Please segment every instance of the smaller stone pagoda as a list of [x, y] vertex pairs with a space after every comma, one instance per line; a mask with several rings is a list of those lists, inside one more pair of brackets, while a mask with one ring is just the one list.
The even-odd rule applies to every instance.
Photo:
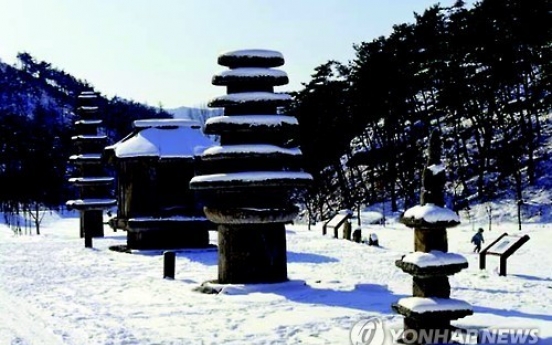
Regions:
[[451, 321], [473, 314], [472, 309], [470, 305], [464, 301], [450, 298], [450, 287], [448, 276], [455, 274], [468, 267], [467, 261], [463, 256], [448, 252], [447, 228], [454, 227], [460, 223], [458, 216], [455, 212], [444, 207], [444, 187], [446, 179], [445, 169], [440, 159], [441, 153], [441, 143], [438, 131], [434, 131], [431, 135], [428, 153], [428, 161], [423, 173], [421, 204], [407, 210], [402, 216], [400, 221], [408, 227], [414, 228], [414, 252], [406, 255], [396, 262], [397, 266], [407, 273], [413, 276], [413, 297], [403, 298], [391, 306], [394, 311], [404, 316], [404, 330], [411, 330], [406, 332], [404, 341], [410, 343], [422, 343], [416, 337], [424, 332], [433, 332], [433, 334], [445, 334], [450, 337], [446, 339], [440, 338], [439, 343], [449, 342], [452, 328]]
[[79, 190], [79, 199], [66, 201], [66, 206], [70, 209], [74, 209], [80, 211], [80, 237], [104, 237], [104, 230], [103, 211], [116, 205], [116, 200], [110, 197], [114, 178], [106, 175], [102, 158], [102, 152], [107, 140], [106, 136], [98, 133], [98, 127], [102, 124], [102, 120], [97, 119], [98, 109], [98, 95], [91, 91], [81, 92], [77, 99], [77, 114], [79, 118], [75, 123], [76, 135], [72, 137], [76, 153], [68, 158], [76, 168], [75, 175], [68, 180]]
[[207, 247], [209, 243], [208, 230], [215, 227], [204, 215], [202, 210], [203, 204], [189, 188], [189, 181], [194, 176], [196, 155], [215, 143], [201, 132], [201, 126], [198, 122], [182, 119], [146, 119], [134, 121], [134, 129], [132, 133], [115, 144], [105, 148], [104, 154], [109, 162], [115, 166], [117, 174], [117, 197], [118, 201], [117, 216], [109, 222], [114, 226], [127, 231], [127, 249], [150, 249], [195, 248]]

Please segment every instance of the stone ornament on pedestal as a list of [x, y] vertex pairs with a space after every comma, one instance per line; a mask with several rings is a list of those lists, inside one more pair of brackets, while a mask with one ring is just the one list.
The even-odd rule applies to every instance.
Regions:
[[300, 169], [301, 150], [291, 143], [298, 130], [298, 123], [294, 117], [278, 114], [278, 108], [291, 102], [290, 95], [274, 93], [274, 86], [287, 84], [288, 78], [285, 72], [274, 68], [284, 64], [284, 57], [278, 52], [267, 50], [241, 50], [222, 54], [218, 59], [219, 64], [230, 68], [212, 77], [214, 85], [226, 86], [228, 94], [211, 100], [209, 107], [224, 107], [224, 115], [209, 119], [204, 126], [205, 133], [220, 135], [220, 145], [207, 149], [201, 156], [200, 173], [189, 182], [192, 189], [199, 191], [206, 204], [204, 211], [208, 219], [218, 224], [219, 257], [217, 282], [223, 284], [266, 283], [287, 281], [287, 266], [285, 224], [296, 218], [298, 210], [294, 203], [294, 195], [298, 188], [303, 188], [310, 184], [312, 176]]
[[97, 101], [98, 97], [95, 92], [87, 91], [80, 94], [77, 99], [77, 113], [79, 117], [75, 124], [76, 135], [72, 137], [76, 153], [69, 157], [72, 164], [76, 166], [76, 175], [68, 180], [79, 190], [79, 199], [66, 201], [66, 206], [70, 209], [74, 209], [80, 211], [80, 237], [103, 237], [104, 233], [103, 210], [116, 205], [116, 200], [110, 197], [114, 178], [106, 176], [103, 164], [102, 155], [103, 148], [107, 140], [107, 136], [98, 134], [98, 127], [102, 124], [102, 120], [96, 119], [98, 111]]
[[426, 332], [434, 332], [431, 334], [448, 334], [447, 339], [436, 339], [440, 344], [443, 340], [450, 341], [451, 321], [473, 314], [471, 306], [463, 301], [450, 298], [450, 285], [447, 276], [455, 274], [468, 267], [467, 259], [458, 254], [448, 253], [447, 228], [454, 227], [460, 223], [458, 215], [451, 210], [444, 207], [444, 185], [446, 181], [445, 169], [440, 159], [441, 153], [441, 144], [438, 131], [434, 131], [431, 135], [428, 153], [428, 161], [423, 173], [421, 204], [407, 210], [402, 216], [400, 221], [407, 226], [414, 229], [414, 252], [404, 256], [396, 262], [396, 266], [413, 276], [413, 297], [403, 298], [391, 306], [394, 311], [404, 316], [404, 328], [409, 338], [403, 340], [413, 344], [420, 343], [420, 339], [411, 338]]

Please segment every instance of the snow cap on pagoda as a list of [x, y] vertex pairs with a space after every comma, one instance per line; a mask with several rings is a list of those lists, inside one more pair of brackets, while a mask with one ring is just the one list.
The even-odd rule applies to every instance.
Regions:
[[210, 107], [224, 107], [248, 104], [253, 104], [257, 103], [262, 104], [270, 104], [276, 106], [284, 106], [290, 102], [293, 98], [288, 94], [282, 93], [278, 94], [270, 92], [243, 92], [241, 93], [237, 93], [229, 94], [217, 97], [210, 101], [208, 105]]
[[210, 118], [206, 121], [205, 125], [213, 125], [217, 124], [232, 125], [247, 125], [251, 127], [261, 127], [259, 126], [276, 127], [286, 125], [297, 126], [298, 122], [296, 118], [292, 116], [280, 115], [242, 115], [240, 116], [218, 116]]
[[468, 263], [465, 257], [458, 254], [433, 250], [428, 253], [422, 252], [415, 252], [405, 255], [402, 259], [395, 262], [396, 266], [400, 268], [405, 272], [414, 276], [421, 277], [443, 276], [447, 276], [455, 274], [468, 267]]
[[203, 157], [227, 155], [225, 156], [240, 156], [244, 154], [263, 154], [267, 155], [272, 154], [280, 154], [290, 156], [297, 156], [302, 154], [301, 150], [297, 147], [293, 148], [284, 148], [279, 146], [262, 144], [249, 144], [245, 145], [236, 145], [214, 146], [205, 150], [203, 153]]
[[393, 309], [397, 310], [401, 314], [408, 317], [417, 318], [425, 316], [431, 316], [435, 318], [439, 318], [458, 319], [473, 314], [471, 305], [462, 300], [457, 299], [430, 297], [406, 297], [400, 299], [397, 303], [393, 305]]
[[428, 253], [419, 252], [415, 252], [405, 255], [402, 259], [403, 262], [411, 263], [419, 267], [424, 267], [443, 266], [455, 264], [466, 264], [467, 262], [466, 258], [459, 254], [437, 251], [432, 251]]
[[245, 50], [227, 51], [218, 56], [218, 64], [224, 66], [231, 68], [244, 67], [242, 66], [253, 67], [277, 67], [283, 65], [285, 61], [283, 55], [278, 51], [262, 49], [243, 49]]
[[409, 209], [404, 213], [402, 217], [410, 220], [414, 223], [418, 222], [419, 223], [431, 223], [454, 224], [459, 224], [460, 222], [459, 216], [456, 213], [449, 209], [432, 204], [426, 204], [424, 205], [417, 205]]

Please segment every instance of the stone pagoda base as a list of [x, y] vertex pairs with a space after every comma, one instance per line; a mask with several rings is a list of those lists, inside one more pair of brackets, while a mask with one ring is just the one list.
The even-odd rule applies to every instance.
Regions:
[[203, 248], [209, 247], [209, 230], [214, 229], [214, 225], [209, 221], [204, 218], [193, 218], [175, 217], [173, 218], [132, 218], [127, 221], [127, 249], [140, 249], [144, 250], [161, 249]]
[[219, 264], [218, 278], [217, 283], [224, 284], [234, 284], [269, 283], [282, 282], [287, 280], [286, 232], [284, 223], [268, 223], [260, 225], [256, 224], [227, 224], [218, 226]]

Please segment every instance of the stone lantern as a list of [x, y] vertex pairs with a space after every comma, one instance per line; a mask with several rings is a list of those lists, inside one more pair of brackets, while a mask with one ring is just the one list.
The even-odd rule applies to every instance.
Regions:
[[391, 306], [394, 311], [404, 316], [404, 341], [411, 343], [419, 343], [423, 339], [425, 344], [428, 340], [419, 338], [423, 333], [437, 336], [434, 342], [445, 343], [450, 340], [452, 328], [451, 321], [467, 316], [473, 313], [470, 305], [464, 301], [450, 298], [450, 287], [448, 276], [459, 272], [463, 269], [469, 267], [467, 261], [463, 256], [448, 252], [447, 233], [447, 228], [454, 227], [460, 223], [458, 215], [451, 210], [444, 207], [444, 185], [446, 181], [445, 169], [440, 159], [441, 153], [441, 143], [438, 132], [434, 131], [431, 135], [427, 162], [422, 179], [421, 205], [408, 209], [402, 216], [400, 221], [407, 226], [414, 229], [414, 252], [406, 255], [396, 262], [397, 266], [407, 273], [413, 276], [413, 297], [403, 298]]
[[75, 123], [76, 135], [72, 137], [76, 153], [68, 158], [76, 168], [76, 176], [70, 177], [69, 182], [79, 189], [79, 199], [66, 201], [67, 208], [78, 210], [80, 214], [80, 236], [88, 239], [88, 246], [91, 246], [90, 237], [104, 237], [103, 211], [116, 205], [116, 200], [110, 197], [114, 178], [106, 176], [102, 158], [102, 152], [108, 137], [98, 133], [98, 127], [102, 124], [102, 120], [96, 118], [98, 113], [97, 93], [90, 91], [80, 93], [77, 99], [77, 113], [79, 118]]
[[201, 156], [201, 172], [190, 181], [191, 189], [199, 191], [206, 204], [204, 211], [208, 219], [218, 224], [218, 244], [219, 248], [218, 283], [225, 284], [264, 283], [287, 281], [287, 265], [285, 224], [291, 222], [296, 217], [298, 210], [294, 203], [294, 198], [298, 189], [306, 187], [313, 178], [300, 169], [301, 152], [292, 139], [298, 131], [298, 121], [293, 117], [279, 114], [277, 109], [291, 101], [289, 94], [274, 93], [274, 86], [284, 85], [288, 83], [287, 73], [275, 68], [284, 64], [284, 58], [279, 52], [267, 50], [240, 50], [219, 55], [218, 63], [229, 68], [213, 77], [212, 84], [227, 87], [227, 94], [212, 100], [208, 106], [224, 108], [224, 115], [209, 119], [204, 126], [205, 133], [220, 135], [220, 145], [205, 150]]

